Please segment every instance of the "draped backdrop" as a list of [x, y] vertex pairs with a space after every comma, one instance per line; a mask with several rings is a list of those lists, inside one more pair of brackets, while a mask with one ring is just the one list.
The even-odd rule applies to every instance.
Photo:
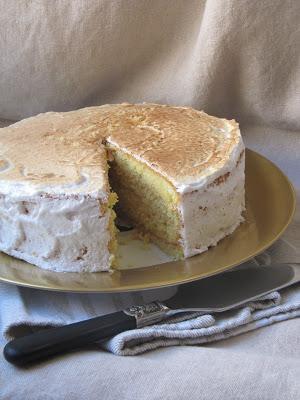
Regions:
[[300, 31], [299, 27], [300, 1], [294, 0], [74, 0], [16, 0], [10, 1], [0, 0], [0, 118], [15, 120], [49, 110], [63, 111], [91, 105], [124, 101], [135, 102], [145, 101], [181, 105], [189, 105], [215, 115], [236, 119], [242, 123], [255, 123], [295, 130], [300, 129]]

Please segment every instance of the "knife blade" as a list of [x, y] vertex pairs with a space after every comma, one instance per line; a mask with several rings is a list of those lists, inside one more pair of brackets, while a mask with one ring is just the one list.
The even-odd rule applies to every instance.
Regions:
[[156, 301], [146, 304], [133, 306], [121, 311], [55, 328], [47, 329], [22, 337], [13, 340], [6, 344], [3, 351], [5, 359], [9, 362], [16, 365], [23, 365], [41, 360], [50, 356], [72, 350], [96, 342], [107, 339], [126, 330], [134, 329], [157, 323], [174, 314], [199, 311], [205, 313], [216, 313], [232, 309], [254, 300], [273, 291], [278, 290], [296, 283], [300, 281], [300, 264], [294, 263], [287, 264], [274, 264], [270, 266], [260, 266], [226, 272], [220, 275], [216, 275], [191, 283], [179, 286], [177, 293], [167, 300], [162, 302]]

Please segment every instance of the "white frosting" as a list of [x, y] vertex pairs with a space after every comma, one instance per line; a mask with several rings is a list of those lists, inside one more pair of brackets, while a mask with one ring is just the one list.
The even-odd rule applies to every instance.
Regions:
[[181, 214], [183, 226], [181, 234], [185, 257], [189, 257], [206, 251], [208, 247], [216, 245], [222, 238], [232, 233], [243, 220], [242, 213], [245, 208], [245, 193], [244, 189], [245, 183], [244, 167], [245, 163], [245, 156], [244, 152], [237, 166], [229, 162], [225, 169], [219, 172], [217, 176], [222, 177], [225, 173], [230, 173], [225, 181], [219, 184], [211, 184], [211, 180], [200, 188], [193, 192], [187, 192], [182, 195], [182, 200], [179, 210]]
[[230, 156], [224, 163], [222, 167], [211, 166], [204, 171], [199, 178], [189, 182], [175, 184], [176, 187], [179, 193], [187, 193], [196, 190], [200, 190], [220, 176], [235, 169], [236, 168], [236, 164], [242, 152], [245, 148], [241, 136], [238, 144], [234, 147]]
[[35, 197], [25, 200], [13, 199], [7, 196], [0, 196], [0, 250], [46, 269], [74, 272], [108, 270], [111, 263], [108, 247], [110, 236], [108, 229], [110, 210], [103, 215], [100, 214], [99, 201], [83, 197], [75, 199], [54, 199]]
[[108, 198], [108, 193], [105, 187], [104, 179], [98, 172], [98, 176], [92, 173], [92, 168], [88, 171], [85, 172], [81, 167], [80, 178], [72, 183], [64, 184], [45, 184], [39, 183], [37, 184], [26, 180], [26, 175], [24, 175], [25, 180], [20, 179], [16, 180], [6, 179], [1, 180], [1, 173], [8, 170], [0, 170], [0, 193], [16, 200], [21, 200], [38, 196], [49, 195], [64, 199], [66, 195], [73, 196], [79, 196], [83, 193], [87, 194], [90, 198], [101, 199], [106, 202]]

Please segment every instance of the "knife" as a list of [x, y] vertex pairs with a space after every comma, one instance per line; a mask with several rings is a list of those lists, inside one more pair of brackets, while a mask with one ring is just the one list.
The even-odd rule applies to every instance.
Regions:
[[286, 264], [274, 264], [270, 266], [260, 266], [243, 269], [235, 270], [179, 286], [177, 293], [172, 297], [163, 302], [157, 301], [142, 305], [132, 306], [124, 310], [56, 328], [47, 329], [10, 341], [4, 348], [4, 356], [7, 361], [16, 365], [23, 365], [43, 359], [53, 355], [69, 351], [98, 341], [105, 340], [124, 331], [138, 328], [157, 323], [170, 316], [180, 313], [192, 312], [217, 313], [232, 309], [254, 300], [273, 291], [292, 285], [300, 281], [300, 263], [290, 263]]

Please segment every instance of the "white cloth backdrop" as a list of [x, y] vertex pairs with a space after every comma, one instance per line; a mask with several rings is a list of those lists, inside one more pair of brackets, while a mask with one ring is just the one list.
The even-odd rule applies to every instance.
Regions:
[[[192, 106], [215, 115], [238, 119], [246, 144], [266, 155], [280, 166], [300, 190], [300, 28], [300, 2], [296, 0], [91, 0], [34, 0], [0, 0], [0, 118], [14, 120], [48, 110], [67, 110], [93, 104], [127, 101], [135, 102], [148, 101]], [[136, 357], [117, 357], [105, 352], [84, 351], [60, 358], [54, 363], [46, 362], [32, 369], [17, 370], [0, 359], [0, 399], [24, 400], [29, 399], [162, 399], [295, 399], [300, 398], [299, 378], [300, 372], [300, 319], [294, 319], [228, 340], [200, 347], [177, 347], [159, 350]], [[300, 260], [299, 245], [300, 230], [298, 217], [280, 243], [272, 247], [272, 260], [289, 261], [291, 252]], [[1, 336], [1, 347], [5, 343]]]

